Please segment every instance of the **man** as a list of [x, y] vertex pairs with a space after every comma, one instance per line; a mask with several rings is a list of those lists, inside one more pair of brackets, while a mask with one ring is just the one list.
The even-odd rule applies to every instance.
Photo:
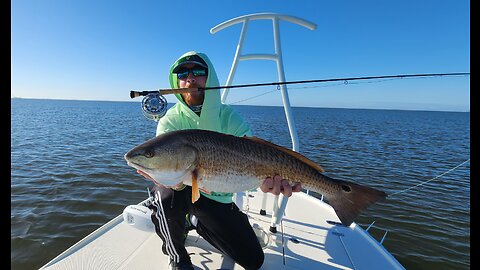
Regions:
[[[194, 216], [197, 221], [194, 225], [198, 233], [217, 249], [231, 257], [234, 261], [246, 269], [259, 269], [264, 261], [263, 251], [249, 222], [247, 217], [233, 202], [231, 193], [218, 193], [201, 190], [201, 195], [199, 200], [192, 205], [191, 200], [191, 187], [181, 184], [175, 187], [155, 186], [151, 193], [154, 198], [151, 208], [154, 212], [151, 219], [155, 225], [157, 234], [163, 241], [162, 252], [170, 257], [170, 268], [175, 269], [193, 269], [190, 258], [184, 246], [186, 227], [191, 221], [189, 216]], [[250, 126], [229, 106], [221, 103], [220, 90], [207, 90], [180, 94], [175, 94], [179, 101], [159, 121], [157, 128], [156, 135], [175, 130], [188, 129], [201, 129], [217, 131], [237, 136], [251, 136]], [[171, 88], [197, 88], [219, 86], [218, 78], [212, 64], [205, 54], [192, 51], [181, 56], [171, 67], [169, 77]], [[261, 187], [262, 191], [277, 194], [282, 193], [286, 196], [291, 196], [292, 192], [297, 192], [301, 190], [300, 184], [291, 187], [288, 182], [277, 175], [272, 178], [268, 177]], [[141, 174], [148, 178], [148, 175]]]

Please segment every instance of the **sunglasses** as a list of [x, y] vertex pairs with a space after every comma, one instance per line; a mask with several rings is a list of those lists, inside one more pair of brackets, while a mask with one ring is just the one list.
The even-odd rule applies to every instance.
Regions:
[[206, 69], [199, 67], [193, 67], [195, 68], [181, 70], [177, 73], [177, 77], [178, 79], [182, 79], [187, 78], [190, 72], [192, 72], [193, 76], [196, 77], [203, 76], [207, 76], [207, 69]]

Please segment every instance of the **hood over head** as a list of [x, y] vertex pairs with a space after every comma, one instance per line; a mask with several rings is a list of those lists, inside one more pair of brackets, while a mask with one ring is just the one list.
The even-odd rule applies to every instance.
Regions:
[[[189, 61], [190, 62], [200, 63], [201, 65], [206, 64], [208, 69], [208, 73], [206, 83], [206, 87], [215, 87], [220, 86], [214, 67], [210, 60], [206, 55], [206, 54], [194, 51], [190, 51], [179, 57], [170, 68], [169, 76], [169, 80], [171, 88], [179, 88], [178, 83], [178, 79], [174, 70], [176, 71], [179, 65]], [[202, 112], [200, 116], [200, 128], [210, 130], [218, 130], [220, 124], [218, 120], [221, 104], [220, 89], [216, 89], [214, 90], [205, 90], [204, 102], [203, 103]], [[196, 117], [196, 115], [185, 103], [181, 94], [174, 94], [180, 102], [182, 107], [182, 110], [191, 112], [191, 117]]]

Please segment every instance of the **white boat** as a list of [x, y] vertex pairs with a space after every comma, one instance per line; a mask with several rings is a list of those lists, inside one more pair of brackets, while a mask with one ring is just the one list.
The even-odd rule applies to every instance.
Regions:
[[[376, 240], [354, 222], [348, 227], [339, 224], [339, 220], [332, 207], [318, 199], [305, 193], [294, 193], [290, 198], [276, 234], [269, 231], [273, 210], [267, 210], [265, 215], [260, 214], [264, 192], [257, 191], [243, 194], [243, 208], [249, 217], [251, 224], [263, 239], [265, 259], [262, 269], [404, 269], [394, 257]], [[122, 214], [101, 227], [58, 256], [40, 269], [166, 269], [170, 259], [161, 252], [161, 240], [154, 231], [140, 230], [124, 221]], [[244, 269], [229, 258], [224, 256], [217, 250], [192, 230], [187, 237], [186, 246], [196, 269]], [[272, 205], [276, 196], [267, 193], [267, 205]], [[147, 200], [140, 204], [147, 204]]]
[[[264, 193], [258, 190], [236, 194], [235, 202], [247, 215], [264, 249], [265, 259], [261, 269], [383, 269], [405, 269], [382, 245], [385, 235], [379, 242], [368, 233], [370, 226], [365, 230], [355, 223], [347, 227], [341, 224], [333, 208], [322, 200], [302, 192], [295, 193], [289, 198]], [[153, 230], [153, 224], [149, 224], [148, 213], [142, 213], [142, 206], [147, 206], [151, 201], [147, 199], [139, 203], [137, 208], [130, 206], [123, 213], [93, 232], [40, 268], [41, 269], [166, 269], [170, 259], [161, 252], [162, 241]], [[312, 30], [316, 28], [315, 24], [296, 17], [269, 13], [262, 13], [238, 17], [220, 24], [211, 29], [212, 34], [236, 23], [243, 23], [240, 39], [230, 73], [226, 85], [231, 85], [239, 60], [261, 59], [276, 61], [280, 83], [285, 81], [279, 35], [279, 20], [285, 20], [308, 28]], [[189, 234], [185, 243], [195, 269], [244, 269], [227, 256], [225, 256], [192, 230]], [[275, 55], [260, 54], [242, 55], [241, 51], [249, 22], [261, 19], [272, 20], [275, 43]], [[285, 85], [280, 85], [288, 125], [292, 140], [293, 150], [298, 151], [298, 141]], [[226, 100], [228, 88], [222, 94], [222, 103]]]

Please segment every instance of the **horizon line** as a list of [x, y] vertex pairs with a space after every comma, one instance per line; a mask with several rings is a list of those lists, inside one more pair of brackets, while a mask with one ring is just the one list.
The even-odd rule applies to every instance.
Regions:
[[[470, 113], [470, 109], [464, 110], [443, 110], [423, 109], [389, 108], [380, 108], [358, 107], [333, 107], [311, 106], [297, 106], [291, 105], [292, 108], [308, 108], [331, 109], [340, 109], [363, 110], [382, 110], [405, 111], [413, 111], [436, 112], [451, 112], [466, 113]], [[25, 97], [11, 96], [11, 99], [22, 99], [41, 100], [45, 100], [68, 101], [77, 101], [100, 102], [124, 102], [135, 103], [139, 103], [142, 101], [130, 100], [132, 101], [126, 100], [107, 100], [85, 99], [73, 99], [51, 98], [31, 98]], [[283, 107], [283, 105], [266, 105], [244, 104], [226, 104], [232, 106], [247, 106], [270, 107]]]

